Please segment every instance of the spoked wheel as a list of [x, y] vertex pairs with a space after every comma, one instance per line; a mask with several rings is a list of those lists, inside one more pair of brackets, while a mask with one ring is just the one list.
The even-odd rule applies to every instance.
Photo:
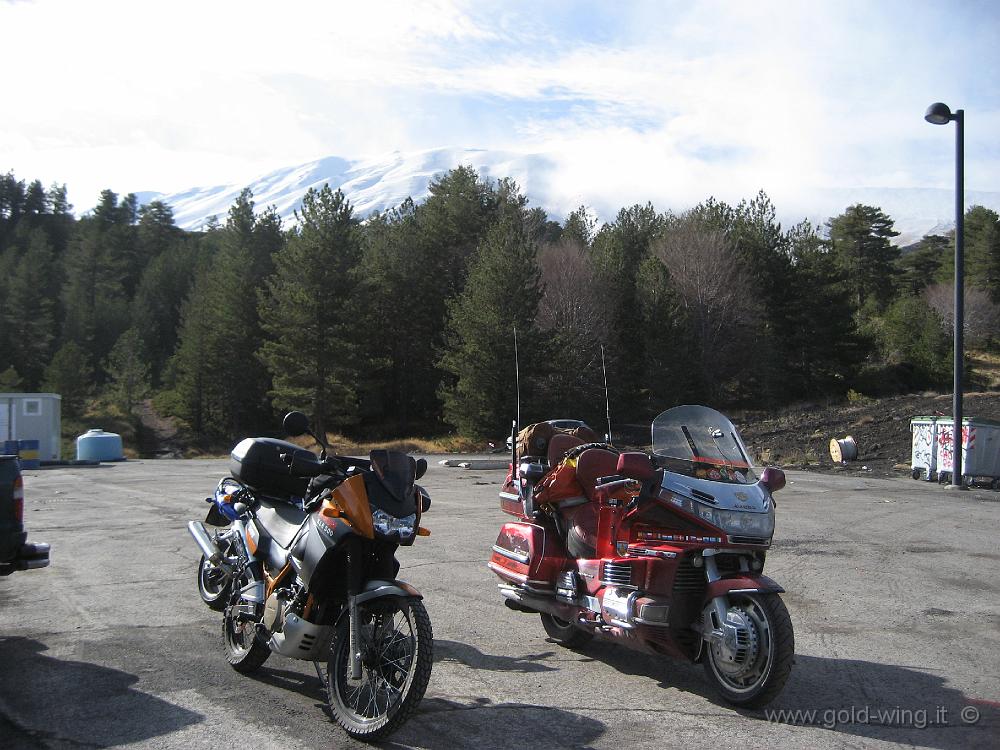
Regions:
[[230, 590], [229, 579], [225, 572], [202, 555], [198, 565], [197, 577], [199, 594], [204, 602], [212, 609], [216, 611], [223, 611], [228, 603]]
[[358, 606], [362, 674], [358, 681], [350, 678], [350, 642], [348, 617], [344, 617], [339, 624], [328, 665], [327, 688], [330, 709], [337, 722], [353, 737], [369, 742], [381, 739], [393, 732], [409, 717], [423, 697], [431, 673], [433, 654], [433, 637], [429, 616], [420, 601], [389, 598]]
[[594, 636], [590, 633], [585, 631], [569, 622], [548, 613], [540, 613], [542, 624], [548, 636], [563, 646], [572, 649], [580, 648], [587, 644]]
[[705, 642], [704, 668], [725, 700], [741, 707], [754, 708], [766, 705], [781, 691], [790, 673], [794, 654], [794, 637], [790, 617], [781, 599], [775, 594], [730, 594], [723, 642]]
[[271, 652], [267, 645], [257, 636], [256, 627], [263, 613], [263, 604], [248, 602], [242, 599], [240, 595], [241, 588], [251, 582], [250, 576], [246, 572], [232, 588], [223, 612], [223, 620], [222, 624], [224, 648], [227, 660], [236, 671], [243, 673], [249, 673], [259, 668], [267, 659]]

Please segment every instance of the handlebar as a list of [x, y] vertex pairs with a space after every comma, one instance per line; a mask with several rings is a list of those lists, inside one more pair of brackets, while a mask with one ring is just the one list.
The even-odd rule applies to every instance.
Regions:
[[353, 467], [364, 469], [371, 469], [371, 464], [370, 460], [344, 456], [330, 456], [324, 460], [306, 459], [299, 453], [286, 452], [280, 454], [281, 460], [289, 467], [289, 475], [311, 478], [325, 474], [337, 473], [341, 474], [346, 473]]

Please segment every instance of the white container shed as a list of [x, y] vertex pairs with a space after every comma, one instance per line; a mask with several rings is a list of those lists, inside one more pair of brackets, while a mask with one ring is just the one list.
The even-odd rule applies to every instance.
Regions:
[[38, 460], [59, 460], [61, 451], [61, 396], [53, 393], [0, 393], [0, 445], [7, 441], [37, 440], [39, 447]]

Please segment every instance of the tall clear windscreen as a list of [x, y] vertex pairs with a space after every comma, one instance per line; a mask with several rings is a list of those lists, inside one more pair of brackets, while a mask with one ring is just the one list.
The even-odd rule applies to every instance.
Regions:
[[652, 451], [658, 465], [669, 471], [712, 481], [743, 484], [757, 481], [757, 476], [747, 450], [732, 422], [720, 412], [704, 406], [687, 405], [673, 408], [660, 414], [652, 423]]

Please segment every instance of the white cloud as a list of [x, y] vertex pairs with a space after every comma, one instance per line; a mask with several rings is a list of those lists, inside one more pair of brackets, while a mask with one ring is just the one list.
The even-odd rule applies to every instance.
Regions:
[[278, 6], [264, 1], [151, 4], [41, 0], [35, 3], [0, 3], [0, 44], [20, 74], [5, 78], [5, 115], [0, 124], [0, 153], [20, 178], [67, 182], [77, 207], [90, 207], [100, 188], [178, 190], [194, 185], [245, 181], [268, 169], [333, 154], [350, 157], [448, 145], [554, 151], [566, 165], [574, 190], [610, 184], [635, 198], [697, 201], [711, 194], [767, 192], [791, 198], [808, 187], [947, 185], [952, 175], [952, 136], [923, 122], [923, 109], [936, 98], [968, 109], [967, 184], [982, 189], [1000, 189], [1000, 152], [993, 144], [1000, 125], [1000, 65], [992, 48], [1000, 30], [1000, 13], [990, 3], [943, 7], [928, 2], [639, 2], [622, 4], [538, 2], [300, 2]]

